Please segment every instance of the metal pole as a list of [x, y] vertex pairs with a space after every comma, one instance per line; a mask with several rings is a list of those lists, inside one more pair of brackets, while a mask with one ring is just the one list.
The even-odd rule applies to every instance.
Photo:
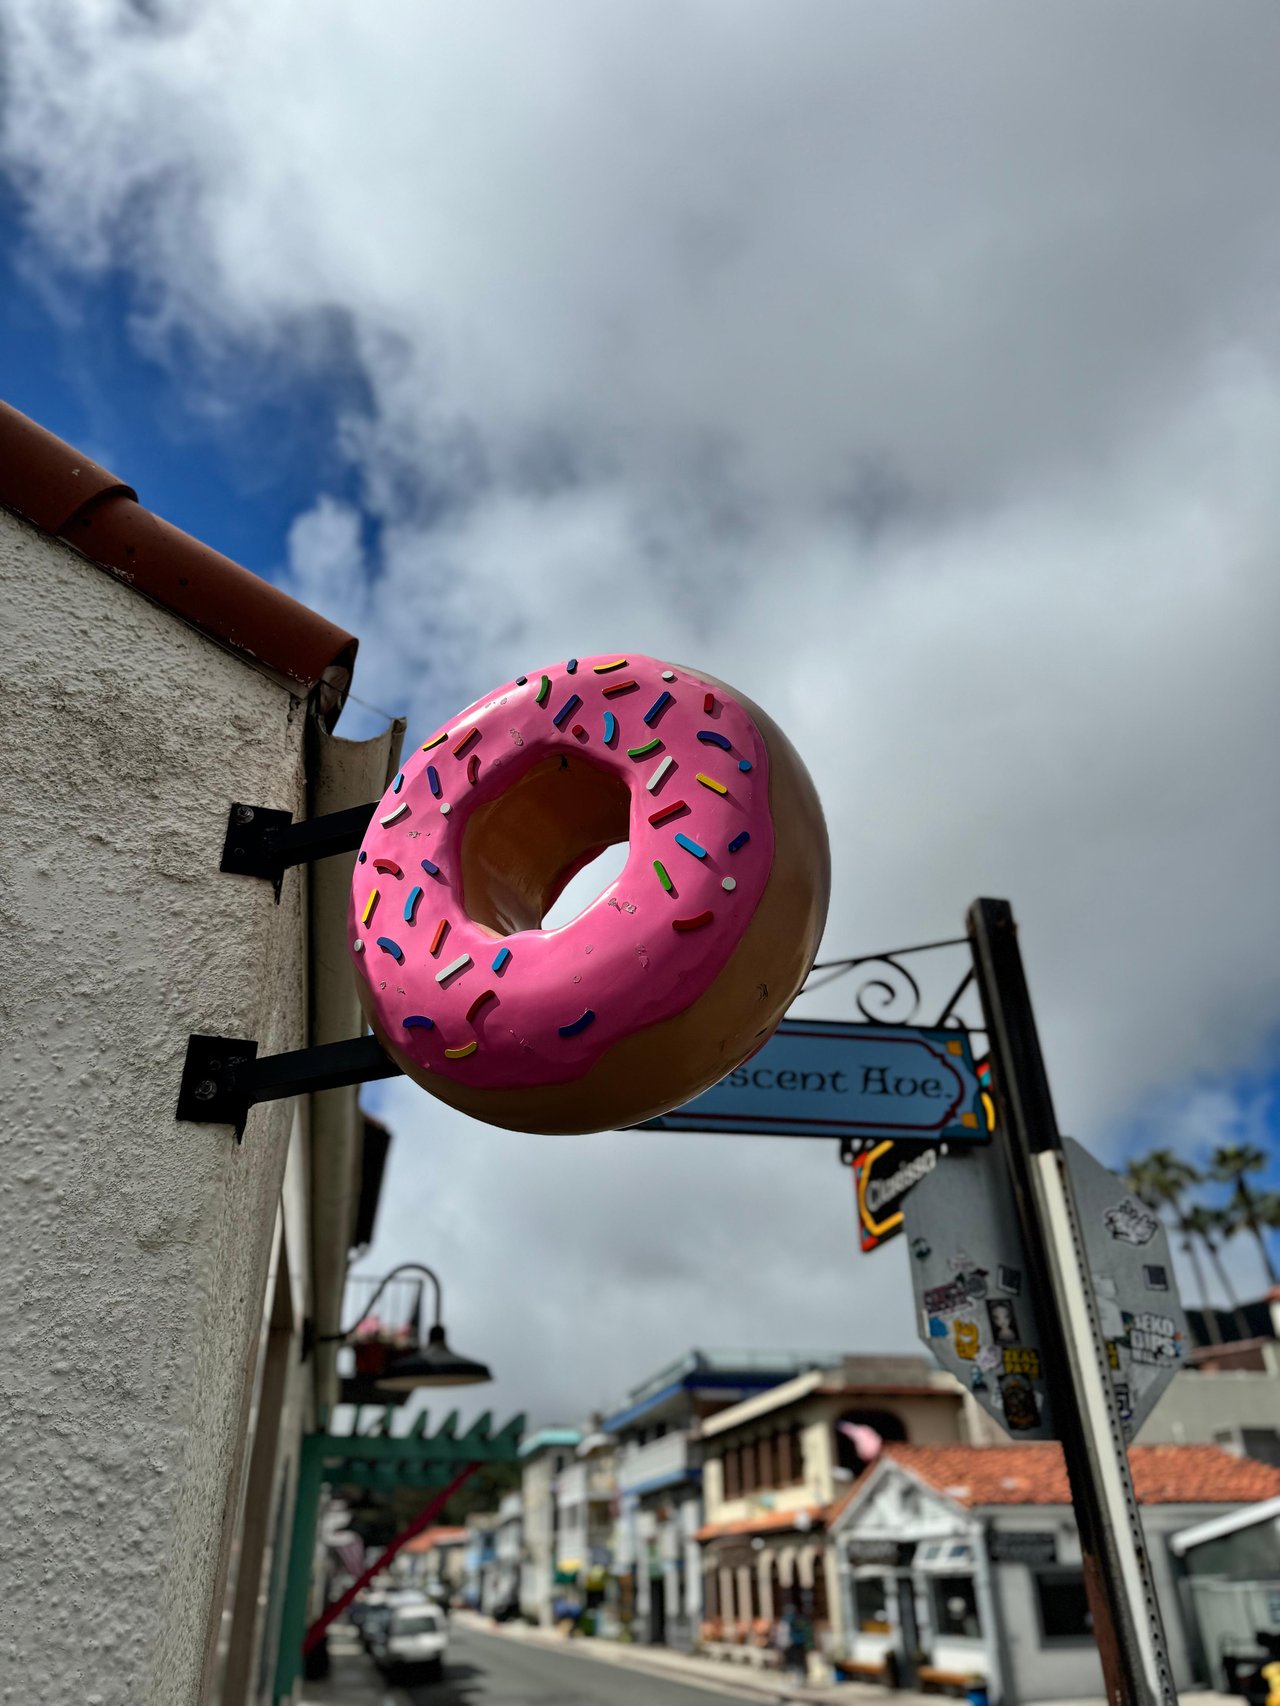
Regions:
[[991, 1050], [993, 1087], [999, 1113], [997, 1139], [1006, 1154], [1040, 1326], [1047, 1391], [1065, 1460], [1082, 1551], [1084, 1579], [1109, 1702], [1114, 1706], [1177, 1706], [1163, 1626], [1111, 1380], [1093, 1287], [1088, 1280], [1072, 1194], [1010, 905], [1002, 900], [979, 899], [970, 907], [967, 922]]

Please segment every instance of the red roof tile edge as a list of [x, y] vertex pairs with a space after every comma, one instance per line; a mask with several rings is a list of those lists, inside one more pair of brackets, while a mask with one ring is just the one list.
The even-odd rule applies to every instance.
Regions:
[[318, 690], [319, 708], [328, 727], [335, 721], [349, 690], [358, 640], [292, 597], [138, 504], [135, 490], [12, 407], [0, 401], [0, 504], [74, 547], [89, 560], [169, 610], [189, 624], [307, 694]]

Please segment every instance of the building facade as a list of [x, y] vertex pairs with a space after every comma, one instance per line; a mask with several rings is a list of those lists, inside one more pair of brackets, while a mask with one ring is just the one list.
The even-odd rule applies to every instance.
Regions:
[[[1105, 1691], [1081, 1570], [1081, 1557], [1061, 1450], [1055, 1443], [990, 1447], [890, 1445], [829, 1519], [830, 1549], [841, 1615], [832, 1657], [845, 1676], [906, 1686], [960, 1689], [980, 1678], [993, 1701], [1010, 1706], [1029, 1701], [1101, 1698]], [[1174, 1683], [1180, 1691], [1206, 1679], [1198, 1641], [1185, 1613], [1171, 1541], [1190, 1525], [1280, 1490], [1280, 1470], [1206, 1446], [1134, 1447], [1129, 1457], [1165, 1625]]]
[[545, 1627], [552, 1626], [557, 1592], [557, 1565], [561, 1554], [556, 1487], [559, 1476], [572, 1461], [583, 1434], [578, 1429], [549, 1427], [539, 1430], [524, 1441], [520, 1450], [522, 1473], [523, 1555], [520, 1584], [520, 1607], [524, 1617]]
[[842, 1611], [824, 1531], [830, 1508], [886, 1441], [957, 1442], [989, 1437], [994, 1426], [956, 1382], [917, 1356], [846, 1357], [836, 1369], [814, 1370], [703, 1422], [705, 1520], [696, 1537], [700, 1547], [704, 1613], [703, 1644], [713, 1648], [736, 1648], [765, 1662], [776, 1620], [789, 1608], [809, 1617], [816, 1631], [815, 1666], [841, 1643]]
[[641, 1641], [688, 1649], [695, 1643], [702, 1614], [702, 1580], [696, 1536], [703, 1520], [701, 1428], [705, 1420], [730, 1406], [777, 1386], [817, 1363], [832, 1364], [840, 1359], [825, 1353], [759, 1353], [693, 1350], [631, 1389], [625, 1406], [606, 1419], [604, 1426], [617, 1440], [617, 1522], [612, 1546], [619, 1620]]
[[178, 1123], [174, 1107], [192, 1033], [253, 1040], [263, 1055], [357, 1033], [360, 1015], [343, 964], [347, 861], [286, 873], [278, 900], [270, 882], [220, 871], [232, 802], [288, 809], [298, 818], [377, 797], [395, 771], [400, 730], [360, 746], [331, 734], [351, 677], [355, 639], [146, 510], [128, 486], [15, 411], [0, 407], [0, 578], [6, 621], [3, 873], [9, 962], [0, 1086], [7, 1112], [10, 1167], [0, 1205], [4, 1274], [0, 1295], [0, 1382], [18, 1416], [0, 1476], [10, 1526], [7, 1657], [31, 1706], [94, 1696], [106, 1706], [247, 1706], [269, 1700], [299, 1439], [337, 1397], [332, 1350], [301, 1357], [304, 1322], [334, 1332], [356, 1220], [363, 1130], [353, 1091], [263, 1104], [252, 1111], [241, 1143], [230, 1125]]

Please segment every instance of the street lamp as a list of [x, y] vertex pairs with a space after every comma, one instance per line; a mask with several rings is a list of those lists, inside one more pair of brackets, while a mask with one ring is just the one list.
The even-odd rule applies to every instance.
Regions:
[[[438, 1277], [431, 1269], [420, 1263], [405, 1263], [392, 1270], [381, 1282], [373, 1296], [362, 1310], [360, 1320], [370, 1314], [379, 1297], [393, 1279], [408, 1271], [420, 1273], [430, 1280], [434, 1289], [434, 1315], [426, 1343], [395, 1358], [374, 1383], [381, 1391], [407, 1392], [420, 1388], [454, 1386], [487, 1383], [493, 1378], [488, 1366], [456, 1353], [449, 1345], [441, 1319], [441, 1287]], [[345, 1332], [324, 1336], [321, 1342], [339, 1342], [348, 1340], [359, 1325], [359, 1319]]]

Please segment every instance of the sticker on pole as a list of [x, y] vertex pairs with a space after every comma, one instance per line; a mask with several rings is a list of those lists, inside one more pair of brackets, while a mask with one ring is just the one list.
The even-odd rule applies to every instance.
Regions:
[[1065, 1138], [1064, 1150], [1089, 1270], [1092, 1278], [1111, 1375], [1126, 1441], [1134, 1437], [1183, 1363], [1191, 1340], [1176, 1289], [1167, 1229], [1156, 1214], [1130, 1191], [1126, 1184], [1073, 1139]]
[[986, 1411], [1016, 1440], [1047, 1440], [1055, 1437], [1047, 1391], [1037, 1312], [1025, 1278], [1026, 1263], [1004, 1155], [997, 1147], [951, 1153], [909, 1189], [903, 1208], [920, 1337], [941, 1367], [958, 1378]]
[[971, 1145], [988, 1143], [990, 1134], [983, 1093], [966, 1031], [851, 1024], [809, 1020], [785, 1020], [757, 1053], [695, 1100], [647, 1124], [644, 1129], [739, 1132], [748, 1134], [853, 1137], [867, 1143], [891, 1139], [901, 1142]]

